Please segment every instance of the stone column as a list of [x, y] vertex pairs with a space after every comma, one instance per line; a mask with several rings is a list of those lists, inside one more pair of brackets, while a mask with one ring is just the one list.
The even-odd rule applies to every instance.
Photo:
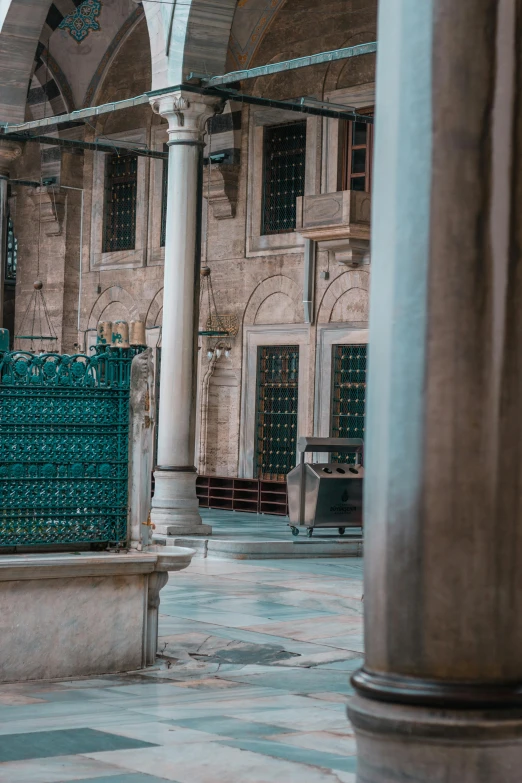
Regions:
[[158, 463], [155, 473], [155, 491], [152, 503], [151, 520], [157, 533], [169, 535], [188, 534], [211, 534], [211, 526], [202, 524], [196, 494], [196, 470], [194, 466], [196, 401], [197, 339], [199, 312], [199, 269], [200, 265], [203, 131], [206, 121], [215, 111], [216, 99], [180, 91], [156, 98], [151, 102], [154, 111], [169, 120], [169, 158], [164, 283], [159, 421], [158, 426]]
[[358, 783], [435, 783], [513, 783], [520, 780], [522, 765], [522, 447], [522, 17], [522, 5], [499, 0], [382, 0], [379, 6], [376, 149], [372, 228], [372, 297], [370, 317], [370, 359], [365, 491], [365, 665], [352, 679], [356, 692], [348, 710], [358, 739]]
[[3, 139], [0, 143], [0, 329], [3, 325], [4, 286], [6, 259], [8, 222], [8, 183], [11, 165], [15, 159], [21, 155], [21, 145]]

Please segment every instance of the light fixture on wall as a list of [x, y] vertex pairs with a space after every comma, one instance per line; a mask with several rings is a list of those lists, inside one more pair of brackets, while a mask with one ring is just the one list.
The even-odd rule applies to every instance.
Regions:
[[210, 338], [207, 353], [207, 357], [210, 361], [214, 356], [217, 360], [224, 354], [226, 358], [229, 358], [231, 351], [231, 346], [228, 338], [232, 335], [237, 334], [238, 328], [237, 317], [228, 315], [221, 315], [218, 311], [215, 300], [211, 276], [211, 269], [207, 266], [201, 267], [201, 304], [205, 299], [208, 313], [206, 328], [198, 332], [199, 336]]

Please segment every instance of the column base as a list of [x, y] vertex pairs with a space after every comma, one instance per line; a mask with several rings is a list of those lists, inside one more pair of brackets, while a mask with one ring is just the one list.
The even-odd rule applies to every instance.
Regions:
[[155, 482], [155, 491], [152, 499], [151, 520], [155, 533], [168, 536], [191, 535], [207, 536], [212, 534], [212, 526], [203, 524], [199, 511], [199, 505], [196, 493], [196, 472], [168, 471], [156, 470], [154, 474]]
[[417, 706], [413, 707], [381, 702], [356, 695], [348, 703], [348, 714], [355, 731], [358, 755], [357, 783], [388, 783], [392, 781], [418, 783], [480, 783], [520, 783], [522, 767], [522, 708], [474, 711], [434, 709]]

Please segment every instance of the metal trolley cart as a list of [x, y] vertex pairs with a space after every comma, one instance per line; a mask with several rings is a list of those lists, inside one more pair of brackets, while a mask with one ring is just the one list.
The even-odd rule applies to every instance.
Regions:
[[[300, 527], [306, 527], [308, 537], [312, 536], [315, 528], [337, 528], [340, 535], [344, 535], [346, 528], [361, 528], [363, 523], [362, 515], [364, 467], [362, 465], [363, 439], [300, 437], [298, 441], [298, 450], [300, 454], [300, 462], [287, 476], [288, 498], [291, 533], [295, 536], [299, 535]], [[325, 453], [355, 453], [355, 465], [331, 462], [325, 463], [305, 463], [306, 452]]]

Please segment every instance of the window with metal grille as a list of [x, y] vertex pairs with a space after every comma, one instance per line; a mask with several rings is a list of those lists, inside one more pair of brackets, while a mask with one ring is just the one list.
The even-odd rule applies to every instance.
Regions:
[[[366, 379], [367, 357], [367, 344], [355, 344], [353, 345], [333, 345], [332, 417], [331, 430], [332, 437], [356, 438], [364, 438], [365, 424]], [[354, 463], [354, 455], [350, 454], [346, 455], [334, 454], [331, 459], [338, 462]]]
[[18, 244], [14, 232], [14, 225], [12, 220], [9, 216], [7, 227], [5, 266], [5, 283], [16, 283], [17, 263], [17, 256]]
[[[165, 247], [166, 235], [167, 211], [168, 172], [168, 159], [164, 159], [162, 163], [162, 181], [161, 224], [160, 246]], [[163, 144], [163, 151], [167, 153], [168, 149], [167, 144]]]
[[264, 167], [263, 186], [262, 235], [294, 231], [296, 222], [296, 198], [304, 195], [306, 146], [306, 122], [297, 122], [283, 125], [267, 127], [264, 133]]
[[138, 157], [133, 154], [120, 155], [116, 153], [107, 156], [106, 169], [104, 240], [103, 252], [108, 252], [134, 249], [136, 236], [136, 209]]
[[255, 477], [267, 480], [283, 480], [296, 463], [298, 398], [299, 348], [295, 346], [258, 347], [257, 375], [256, 447]]
[[344, 147], [343, 180], [342, 186], [343, 190], [353, 190], [367, 192], [371, 192], [373, 144], [373, 125], [354, 121], [345, 122], [345, 140]]

